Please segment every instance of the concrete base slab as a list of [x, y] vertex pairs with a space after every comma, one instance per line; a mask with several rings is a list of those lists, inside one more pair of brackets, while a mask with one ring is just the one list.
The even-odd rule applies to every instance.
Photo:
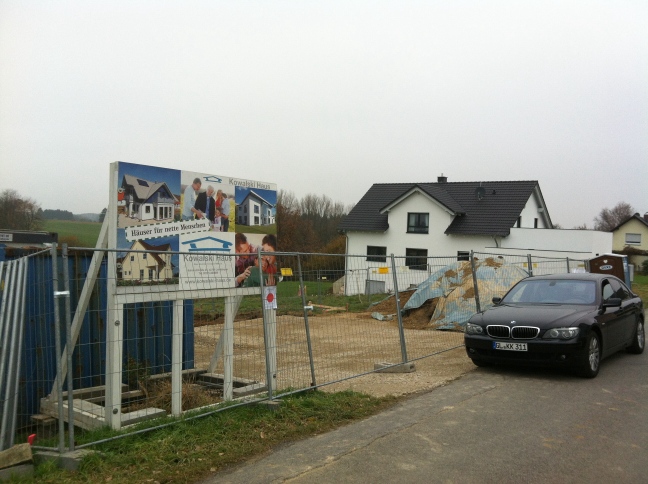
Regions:
[[67, 470], [76, 471], [78, 468], [82, 459], [87, 455], [95, 453], [96, 451], [85, 449], [81, 449], [70, 452], [66, 452], [61, 454], [51, 451], [43, 451], [35, 452], [33, 458], [35, 463], [38, 463], [50, 461], [55, 461], [60, 468]]
[[281, 405], [281, 400], [263, 400], [265, 401], [258, 402], [257, 405], [262, 406], [268, 409], [268, 410], [275, 411], [279, 409]]
[[33, 464], [23, 464], [20, 465], [3, 469], [0, 470], [0, 481], [5, 481], [16, 478], [21, 477], [33, 477], [34, 472], [34, 468]]
[[393, 364], [384, 362], [379, 363], [375, 363], [374, 368], [377, 372], [382, 373], [408, 373], [415, 372], [416, 368], [414, 363]]

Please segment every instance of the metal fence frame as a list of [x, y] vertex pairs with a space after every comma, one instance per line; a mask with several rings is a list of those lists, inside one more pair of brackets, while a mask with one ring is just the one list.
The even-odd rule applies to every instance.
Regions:
[[[260, 287], [241, 290], [168, 291], [164, 286], [136, 286], [130, 289], [114, 288], [117, 307], [112, 307], [108, 294], [111, 281], [105, 255], [116, 252], [105, 249], [69, 248], [65, 245], [13, 261], [0, 261], [0, 275], [9, 274], [7, 269], [14, 261], [24, 266], [26, 288], [21, 303], [29, 309], [20, 313], [28, 331], [25, 352], [19, 344], [19, 359], [31, 362], [21, 367], [22, 400], [13, 406], [22, 413], [17, 425], [2, 431], [12, 436], [5, 444], [13, 443], [16, 434], [24, 435], [34, 432], [38, 425], [29, 419], [46, 407], [56, 424], [57, 443], [49, 439], [35, 448], [64, 452], [104, 442], [100, 440], [75, 445], [75, 429], [98, 422], [118, 429], [114, 415], [122, 416], [122, 396], [141, 392], [127, 374], [148, 371], [148, 378], [171, 375], [171, 412], [140, 412], [134, 420], [169, 413], [175, 417], [196, 418], [237, 406], [336, 383], [390, 367], [396, 367], [461, 346], [464, 340], [454, 332], [409, 330], [404, 323], [401, 296], [417, 287], [439, 269], [457, 262], [457, 257], [427, 257], [425, 271], [410, 271], [405, 258], [391, 255], [376, 263], [368, 255], [274, 253], [282, 267], [292, 267], [296, 272], [288, 284], [285, 279], [276, 290], [297, 288], [297, 293], [281, 296], [293, 309], [284, 313], [269, 306], [262, 276]], [[484, 309], [490, 302], [480, 300], [476, 260], [497, 257], [524, 268], [527, 274], [568, 272], [584, 261], [479, 253], [471, 253], [468, 263], [471, 268], [475, 303], [471, 313]], [[219, 402], [183, 411], [185, 379], [208, 374], [202, 384], [221, 389], [226, 406]], [[369, 309], [391, 295], [394, 302], [388, 302], [391, 322], [357, 321], [339, 307], [324, 304], [329, 299], [349, 302], [358, 298]], [[196, 325], [202, 299], [218, 309], [222, 323], [213, 323], [204, 331]], [[0, 334], [8, 330], [5, 306], [18, 286], [11, 278], [2, 291]], [[235, 316], [242, 303], [249, 305], [256, 304], [257, 317], [235, 322]], [[204, 358], [199, 369], [196, 349], [201, 340], [208, 341], [210, 361]], [[148, 430], [174, 424], [167, 420], [150, 424]], [[360, 332], [361, 348], [348, 346], [348, 340], [357, 339]], [[370, 281], [379, 281], [382, 292], [376, 295]], [[315, 284], [317, 292], [308, 296], [308, 286]], [[325, 347], [334, 348], [336, 358], [325, 352]], [[126, 435], [143, 431], [134, 425]], [[91, 288], [82, 282], [97, 279]], [[223, 371], [214, 384], [217, 367]], [[348, 368], [339, 369], [340, 361], [348, 363]], [[9, 374], [2, 369], [0, 379]], [[8, 408], [8, 398], [0, 402]], [[18, 395], [17, 383], [11, 390]], [[2, 353], [9, 347], [3, 342]], [[246, 354], [241, 348], [252, 348]], [[259, 260], [265, 253], [257, 252]]]

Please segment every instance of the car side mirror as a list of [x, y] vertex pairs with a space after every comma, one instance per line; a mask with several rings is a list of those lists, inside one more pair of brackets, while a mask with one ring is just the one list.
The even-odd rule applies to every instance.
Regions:
[[604, 301], [602, 305], [602, 309], [604, 309], [610, 307], [614, 308], [615, 307], [620, 307], [623, 301], [619, 298], [610, 298], [605, 301]]
[[495, 305], [497, 305], [501, 303], [502, 299], [501, 297], [495, 296], [492, 299], [492, 303]]

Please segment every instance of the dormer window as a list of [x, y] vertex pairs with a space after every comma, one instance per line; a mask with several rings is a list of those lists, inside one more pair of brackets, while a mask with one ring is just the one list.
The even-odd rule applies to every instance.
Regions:
[[425, 234], [429, 233], [429, 213], [408, 213], [408, 220], [407, 233], [421, 233]]

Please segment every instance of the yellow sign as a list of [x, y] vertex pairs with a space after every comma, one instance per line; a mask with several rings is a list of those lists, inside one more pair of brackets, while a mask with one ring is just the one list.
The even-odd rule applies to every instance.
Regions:
[[293, 272], [291, 268], [281, 268], [281, 275], [284, 276], [293, 276]]
[[378, 269], [378, 273], [381, 274], [388, 274], [389, 272], [389, 268], [387, 267], [379, 267]]

